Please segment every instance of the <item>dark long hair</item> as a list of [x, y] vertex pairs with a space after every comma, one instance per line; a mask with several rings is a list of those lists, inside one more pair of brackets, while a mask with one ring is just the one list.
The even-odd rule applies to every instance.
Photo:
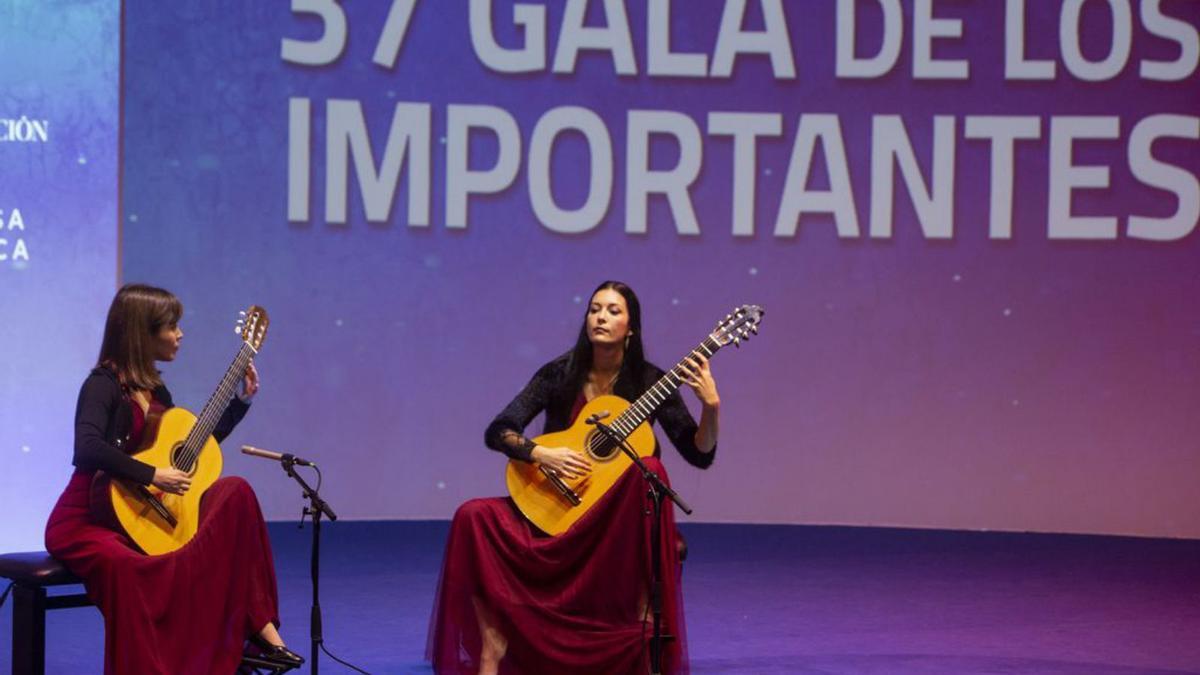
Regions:
[[576, 396], [585, 383], [593, 361], [593, 347], [587, 331], [587, 319], [593, 296], [602, 290], [611, 289], [620, 294], [626, 302], [628, 314], [628, 326], [631, 333], [625, 348], [623, 361], [614, 386], [614, 392], [619, 388], [629, 396], [644, 389], [645, 356], [642, 338], [642, 322], [640, 302], [632, 288], [620, 281], [608, 280], [600, 284], [589, 296], [579, 333], [568, 362], [567, 375], [564, 385], [567, 396]]
[[163, 289], [143, 284], [127, 284], [118, 291], [109, 308], [98, 361], [99, 365], [115, 371], [122, 384], [131, 388], [150, 390], [163, 384], [155, 365], [155, 338], [162, 328], [178, 323], [183, 313], [182, 304], [176, 296]]

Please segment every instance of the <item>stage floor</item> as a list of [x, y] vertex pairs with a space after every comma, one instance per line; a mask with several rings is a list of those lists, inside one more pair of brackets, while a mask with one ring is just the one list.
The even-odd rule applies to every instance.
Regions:
[[[1200, 673], [1200, 541], [1102, 537], [796, 526], [707, 525], [684, 525], [691, 551], [684, 568], [684, 595], [693, 674], [968, 673], [1110, 675]], [[326, 644], [332, 652], [373, 673], [430, 673], [423, 657], [428, 619], [448, 522], [336, 522], [323, 526], [321, 594]], [[272, 523], [285, 638], [296, 651], [308, 654], [309, 530], [297, 530], [294, 523]], [[48, 673], [101, 673], [102, 622], [95, 609], [51, 611], [48, 620]], [[0, 610], [0, 670], [8, 670], [11, 654], [11, 609]], [[350, 672], [322, 655], [322, 672]]]

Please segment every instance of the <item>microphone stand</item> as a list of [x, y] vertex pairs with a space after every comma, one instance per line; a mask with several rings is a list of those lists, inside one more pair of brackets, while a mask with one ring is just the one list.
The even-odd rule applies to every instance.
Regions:
[[690, 515], [692, 510], [677, 493], [664, 483], [656, 473], [649, 469], [638, 454], [626, 443], [625, 439], [608, 425], [593, 416], [586, 421], [593, 425], [628, 456], [639, 469], [647, 485], [647, 493], [652, 502], [651, 545], [651, 585], [649, 601], [653, 619], [653, 630], [649, 645], [650, 657], [650, 668], [652, 675], [660, 675], [662, 671], [663, 646], [665, 641], [673, 638], [662, 634], [662, 557], [661, 553], [663, 501], [664, 497], [670, 499], [686, 514]]
[[311, 652], [310, 657], [311, 671], [314, 675], [318, 674], [318, 664], [319, 650], [323, 643], [321, 611], [319, 601], [319, 570], [320, 528], [322, 515], [327, 516], [331, 522], [338, 518], [332, 509], [319, 495], [295, 470], [295, 457], [285, 454], [280, 463], [287, 474], [301, 486], [304, 498], [309, 502], [303, 509], [299, 527], [303, 527], [304, 516], [311, 516], [313, 525], [313, 539], [311, 559], [312, 603], [310, 618], [310, 626]]

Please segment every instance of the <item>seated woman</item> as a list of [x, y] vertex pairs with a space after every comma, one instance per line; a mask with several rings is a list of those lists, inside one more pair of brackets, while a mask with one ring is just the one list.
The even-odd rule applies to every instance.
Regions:
[[[549, 538], [527, 521], [510, 498], [473, 499], [460, 506], [452, 522], [427, 648], [435, 672], [444, 675], [573, 673], [619, 674], [649, 672], [646, 640], [649, 636], [647, 597], [651, 576], [649, 503], [643, 478], [636, 470], [627, 470], [599, 502], [563, 534]], [[664, 374], [643, 358], [640, 305], [634, 291], [621, 282], [607, 281], [593, 292], [574, 349], [539, 369], [531, 381], [486, 429], [485, 444], [516, 460], [538, 463], [552, 472], [570, 478], [586, 475], [591, 467], [585, 454], [561, 447], [541, 447], [524, 436], [524, 429], [541, 411], [546, 413], [545, 434], [569, 428], [588, 400], [611, 393], [633, 402]], [[695, 422], [677, 391], [660, 405], [650, 421], [659, 423], [686, 462], [705, 469], [713, 462], [717, 439], [719, 398], [706, 358], [692, 361], [686, 380], [703, 405], [700, 423]], [[675, 637], [667, 646], [664, 673], [687, 672], [673, 513], [664, 509], [662, 553], [664, 565], [664, 632]], [[665, 481], [666, 475], [656, 450], [645, 463]]]
[[[87, 593], [105, 619], [105, 674], [230, 674], [239, 667], [247, 638], [256, 644], [260, 655], [286, 666], [298, 666], [304, 660], [286, 648], [277, 631], [278, 603], [270, 541], [256, 497], [246, 481], [235, 477], [219, 478], [202, 497], [199, 530], [191, 541], [174, 552], [149, 557], [138, 550], [126, 535], [111, 528], [91, 511], [89, 495], [96, 472], [179, 495], [190, 488], [189, 474], [174, 468], [157, 468], [127, 455], [139, 448], [149, 417], [172, 406], [172, 399], [155, 367], [155, 361], [174, 361], [183, 334], [178, 325], [183, 312], [181, 302], [168, 291], [146, 285], [126, 285], [119, 290], [109, 309], [98, 365], [84, 381], [75, 414], [74, 472], [49, 518], [45, 538], [47, 551], [83, 580]], [[213, 435], [223, 440], [246, 413], [260, 382], [252, 364], [245, 374], [240, 395], [231, 401]]]

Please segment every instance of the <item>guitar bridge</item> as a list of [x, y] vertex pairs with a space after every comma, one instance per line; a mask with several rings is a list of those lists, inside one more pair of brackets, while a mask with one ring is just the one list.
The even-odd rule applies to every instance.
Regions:
[[539, 470], [546, 476], [552, 485], [570, 502], [572, 506], [579, 506], [581, 503], [581, 498], [563, 481], [555, 474], [546, 469], [544, 466], [538, 466]]
[[138, 484], [137, 491], [139, 494], [156, 513], [174, 529], [178, 525], [178, 521], [174, 516], [162, 503], [159, 499], [144, 486]]

